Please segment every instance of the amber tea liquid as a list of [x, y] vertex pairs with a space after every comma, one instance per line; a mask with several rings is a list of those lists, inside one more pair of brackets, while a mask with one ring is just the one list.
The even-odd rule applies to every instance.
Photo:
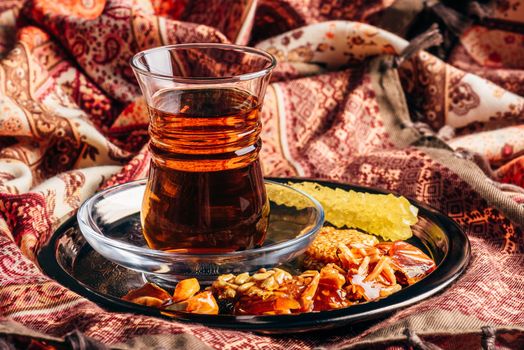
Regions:
[[261, 127], [259, 117], [260, 104], [256, 98], [244, 90], [233, 88], [215, 88], [186, 90], [170, 89], [162, 90], [154, 95], [150, 104], [150, 147], [153, 157], [147, 186], [143, 201], [141, 218], [145, 238], [150, 248], [178, 252], [203, 253], [217, 253], [252, 248], [262, 244], [266, 233], [269, 211], [269, 207], [258, 157], [261, 144], [259, 137]]

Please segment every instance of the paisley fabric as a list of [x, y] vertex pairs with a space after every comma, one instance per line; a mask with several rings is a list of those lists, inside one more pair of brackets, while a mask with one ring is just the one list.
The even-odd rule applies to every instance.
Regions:
[[[379, 27], [389, 27], [387, 11], [407, 11], [417, 2], [384, 0], [363, 1], [231, 0], [5, 0], [0, 3], [0, 339], [13, 322], [25, 326], [25, 334], [40, 334], [41, 339], [59, 339], [75, 329], [105, 344], [135, 344], [145, 337], [151, 342], [158, 337], [192, 336], [198, 344], [216, 348], [246, 349], [363, 348], [397, 348], [405, 338], [402, 330], [409, 325], [425, 339], [445, 349], [480, 348], [483, 325], [495, 326], [500, 348], [524, 348], [523, 282], [524, 278], [524, 94], [523, 3], [517, 0], [493, 2], [490, 13], [461, 34], [448, 57], [439, 58], [423, 50], [403, 59], [399, 66], [388, 64], [409, 46], [411, 42]], [[81, 203], [99, 189], [146, 177], [149, 165], [147, 108], [128, 63], [133, 53], [155, 46], [188, 42], [217, 42], [247, 44], [272, 52], [279, 62], [267, 91], [262, 112], [263, 125], [261, 158], [266, 176], [298, 176], [336, 180], [391, 190], [435, 208], [455, 220], [469, 236], [473, 250], [472, 263], [462, 278], [445, 292], [371, 325], [334, 331], [328, 336], [310, 335], [275, 337], [139, 316], [109, 312], [56, 283], [40, 270], [34, 257], [64, 219], [73, 215]]]

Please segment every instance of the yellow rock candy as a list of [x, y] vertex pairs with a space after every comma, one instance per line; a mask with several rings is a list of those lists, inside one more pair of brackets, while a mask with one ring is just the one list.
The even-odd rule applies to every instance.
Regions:
[[[291, 183], [290, 186], [308, 193], [321, 203], [325, 211], [326, 221], [339, 228], [343, 227], [356, 228], [372, 234], [380, 236], [385, 240], [405, 240], [412, 236], [411, 226], [417, 222], [418, 209], [402, 196], [398, 197], [391, 194], [385, 195], [342, 190], [341, 188], [334, 189], [311, 182], [304, 182], [300, 183]], [[271, 193], [270, 198], [278, 204], [290, 205], [301, 207], [304, 203], [291, 203], [290, 198], [279, 198], [278, 193]]]

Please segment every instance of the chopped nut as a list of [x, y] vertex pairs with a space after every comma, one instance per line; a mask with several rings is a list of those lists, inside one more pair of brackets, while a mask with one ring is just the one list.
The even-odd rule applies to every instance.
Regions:
[[236, 296], [237, 291], [231, 288], [226, 288], [224, 292], [224, 297], [228, 299], [234, 299]]
[[235, 284], [240, 285], [241, 285], [247, 282], [250, 278], [249, 273], [245, 272], [245, 273], [240, 274], [235, 277], [234, 282]]
[[386, 264], [383, 269], [382, 273], [391, 285], [395, 285], [397, 283], [395, 273], [394, 275], [394, 271], [392, 268], [390, 264]]
[[250, 288], [255, 285], [255, 282], [248, 282], [243, 284], [237, 288], [238, 292], [242, 293], [246, 291]]
[[315, 270], [307, 270], [303, 272], [300, 276], [304, 278], [309, 277], [315, 277], [319, 272]]
[[261, 287], [267, 290], [273, 290], [278, 288], [279, 286], [274, 277], [275, 276], [270, 276], [270, 277], [266, 279], [261, 283]]
[[275, 269], [276, 271], [274, 276], [273, 276], [278, 285], [281, 285], [287, 281], [289, 281], [293, 279], [293, 276], [289, 273], [286, 271], [278, 269]]
[[225, 282], [229, 281], [235, 277], [233, 274], [224, 274], [226, 275], [221, 275], [218, 277], [218, 281], [223, 281]]
[[284, 271], [279, 269], [275, 269], [275, 273], [273, 277], [278, 285], [280, 285], [287, 279]]
[[386, 264], [387, 264], [388, 257], [384, 256], [376, 263], [375, 267], [373, 270], [364, 280], [366, 282], [370, 281], [378, 277], [378, 276], [382, 271], [385, 265]]
[[379, 261], [381, 257], [379, 254], [375, 254], [375, 255], [368, 256], [370, 257], [370, 263], [375, 263]]
[[263, 290], [255, 286], [251, 286], [253, 287], [248, 288], [246, 294], [250, 296], [256, 296], [263, 297], [265, 294]]
[[306, 288], [300, 297], [300, 303], [302, 307], [301, 310], [304, 312], [308, 312], [312, 310], [314, 305], [313, 304], [313, 299], [317, 290], [320, 279], [320, 273], [318, 272], [317, 271], [315, 276], [307, 286]]
[[370, 259], [369, 255], [368, 257], [367, 255], [362, 261], [357, 271], [358, 274], [364, 276], [365, 276], [368, 274], [368, 270]]
[[271, 275], [275, 273], [274, 271], [267, 271], [265, 272], [257, 273], [252, 276], [253, 279], [257, 281], [261, 281], [266, 279], [271, 276]]
[[231, 283], [226, 283], [227, 287], [231, 288], [235, 290], [238, 289], [239, 286], [237, 284]]
[[353, 266], [358, 264], [358, 260], [353, 253], [350, 248], [343, 244], [339, 244], [338, 247], [337, 256], [340, 261], [341, 265], [348, 269]]
[[341, 273], [344, 274], [346, 271], [342, 268], [339, 266], [335, 264], [330, 264], [331, 267], [337, 270]]
[[213, 287], [218, 288], [223, 288], [229, 285], [228, 284], [228, 283], [223, 280], [219, 279], [212, 283]]

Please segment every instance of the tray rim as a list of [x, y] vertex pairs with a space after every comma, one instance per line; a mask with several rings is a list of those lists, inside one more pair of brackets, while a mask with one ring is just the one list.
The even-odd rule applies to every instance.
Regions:
[[[177, 321], [200, 323], [206, 326], [240, 330], [246, 330], [272, 334], [281, 334], [314, 331], [327, 328], [336, 328], [344, 325], [358, 323], [382, 317], [426, 299], [440, 292], [456, 281], [469, 265], [471, 253], [471, 246], [467, 236], [454, 220], [449, 217], [411, 198], [404, 196], [433, 222], [440, 226], [448, 238], [448, 250], [436, 270], [421, 281], [386, 298], [371, 302], [354, 305], [346, 308], [326, 311], [305, 313], [292, 315], [266, 315], [262, 316], [252, 315], [203, 315], [174, 312], [165, 313], [159, 310], [127, 302], [113, 296], [104, 294], [77, 280], [61, 267], [55, 257], [55, 250], [57, 241], [76, 219], [76, 214], [61, 224], [38, 253], [37, 258], [43, 272], [65, 287], [74, 291], [86, 298], [113, 311], [133, 313], [164, 318]], [[400, 195], [396, 192], [372, 187], [315, 178], [289, 177], [278, 178], [270, 177], [266, 180], [282, 183], [312, 181], [324, 186], [344, 188], [362, 192]], [[414, 295], [409, 298], [408, 293]]]

